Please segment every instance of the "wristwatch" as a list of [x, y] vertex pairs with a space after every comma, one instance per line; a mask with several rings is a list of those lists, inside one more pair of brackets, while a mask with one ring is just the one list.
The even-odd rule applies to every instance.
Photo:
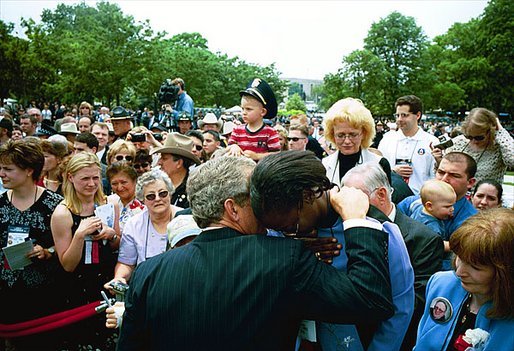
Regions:
[[53, 245], [51, 248], [50, 246], [47, 250], [52, 256], [55, 252], [55, 248]]

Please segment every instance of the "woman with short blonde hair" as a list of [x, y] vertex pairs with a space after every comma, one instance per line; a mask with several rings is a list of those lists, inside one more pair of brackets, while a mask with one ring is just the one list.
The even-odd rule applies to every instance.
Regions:
[[323, 159], [323, 164], [327, 170], [326, 174], [332, 183], [341, 185], [341, 180], [348, 170], [357, 165], [369, 162], [380, 163], [390, 179], [390, 166], [386, 159], [368, 150], [375, 136], [375, 124], [371, 112], [364, 105], [361, 100], [353, 98], [345, 98], [334, 103], [329, 109], [323, 122], [325, 134], [325, 139], [334, 145], [338, 151]]
[[133, 143], [129, 141], [121, 140], [123, 139], [118, 139], [110, 146], [107, 155], [107, 165], [109, 166], [115, 162], [119, 162], [124, 161], [130, 163], [132, 163], [135, 157], [136, 153], [136, 149]]

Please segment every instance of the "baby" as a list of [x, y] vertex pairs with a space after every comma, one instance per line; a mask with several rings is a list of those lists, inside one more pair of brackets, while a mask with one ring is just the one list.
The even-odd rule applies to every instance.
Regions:
[[449, 236], [445, 229], [444, 221], [453, 215], [454, 208], [453, 206], [456, 201], [456, 194], [454, 190], [449, 184], [439, 180], [427, 180], [423, 185], [420, 192], [421, 201], [423, 206], [419, 211], [414, 211], [410, 217], [428, 226], [437, 233], [442, 236], [443, 240], [447, 241], [449, 240]]

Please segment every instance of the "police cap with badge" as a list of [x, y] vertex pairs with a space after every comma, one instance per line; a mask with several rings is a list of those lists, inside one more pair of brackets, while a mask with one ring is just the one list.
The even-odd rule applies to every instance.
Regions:
[[276, 117], [277, 113], [277, 103], [275, 95], [272, 89], [267, 82], [259, 78], [255, 78], [250, 82], [245, 90], [240, 91], [240, 96], [251, 96], [261, 102], [265, 107], [267, 112], [264, 118], [272, 118]]
[[128, 110], [121, 106], [116, 106], [112, 111], [111, 121], [116, 121], [125, 120], [129, 119], [130, 121], [132, 118]]

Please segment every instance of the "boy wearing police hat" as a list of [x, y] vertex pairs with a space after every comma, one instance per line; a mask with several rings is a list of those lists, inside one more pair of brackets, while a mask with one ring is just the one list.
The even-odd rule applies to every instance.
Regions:
[[235, 156], [244, 155], [256, 161], [260, 160], [270, 152], [280, 151], [280, 143], [278, 134], [271, 126], [266, 126], [262, 119], [267, 118], [275, 118], [277, 111], [277, 104], [275, 96], [271, 88], [266, 81], [259, 78], [254, 78], [250, 83], [245, 90], [240, 92], [243, 117], [246, 124], [234, 127], [228, 143], [228, 154]]

